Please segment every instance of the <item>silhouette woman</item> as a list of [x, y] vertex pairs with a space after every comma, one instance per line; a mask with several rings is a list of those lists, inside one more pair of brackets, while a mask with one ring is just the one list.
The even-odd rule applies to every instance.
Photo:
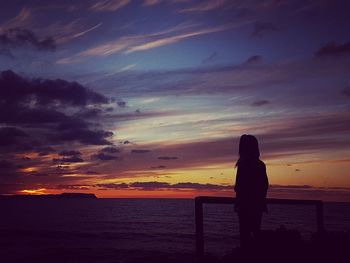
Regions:
[[255, 136], [245, 134], [241, 136], [239, 146], [239, 158], [236, 164], [237, 170], [235, 187], [234, 189], [236, 193], [236, 201], [235, 210], [238, 214], [239, 218], [240, 240], [241, 247], [244, 248], [251, 247], [258, 236], [260, 232], [261, 226], [262, 215], [264, 211], [267, 212], [266, 203], [266, 197], [268, 186], [268, 180], [266, 172], [266, 168], [264, 162], [259, 159], [260, 155], [258, 142]]

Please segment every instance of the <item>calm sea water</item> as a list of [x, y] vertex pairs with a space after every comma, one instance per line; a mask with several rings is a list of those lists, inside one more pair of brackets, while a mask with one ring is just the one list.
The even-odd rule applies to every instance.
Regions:
[[[0, 200], [0, 250], [1, 262], [57, 262], [85, 262], [127, 262], [133, 259], [157, 255], [193, 257], [195, 249], [194, 228], [194, 200], [164, 199], [117, 199], [73, 200]], [[204, 218], [205, 244], [206, 252], [218, 256], [230, 252], [234, 247], [239, 245], [238, 220], [232, 205], [226, 205], [206, 204], [204, 208]], [[314, 207], [294, 206], [270, 205], [268, 214], [263, 217], [263, 229], [274, 229], [284, 224], [288, 229], [298, 229], [306, 240], [316, 229], [316, 219]], [[350, 232], [350, 203], [326, 203], [324, 209], [325, 229], [332, 231], [345, 231]]]

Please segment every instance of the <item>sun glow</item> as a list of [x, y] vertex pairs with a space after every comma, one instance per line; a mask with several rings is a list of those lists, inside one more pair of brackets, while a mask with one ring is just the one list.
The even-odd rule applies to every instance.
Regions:
[[20, 192], [25, 194], [29, 194], [38, 195], [45, 194], [45, 191], [48, 189], [44, 188], [39, 188], [41, 189], [29, 189], [21, 190]]

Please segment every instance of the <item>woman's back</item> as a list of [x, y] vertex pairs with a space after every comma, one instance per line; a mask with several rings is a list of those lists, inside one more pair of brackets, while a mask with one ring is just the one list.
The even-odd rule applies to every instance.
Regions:
[[264, 163], [260, 159], [254, 158], [255, 159], [241, 160], [237, 165], [237, 171], [235, 188], [238, 205], [242, 208], [243, 206], [249, 208], [254, 209], [254, 207], [260, 207], [264, 205], [267, 191], [268, 187], [268, 179], [266, 173], [266, 168]]

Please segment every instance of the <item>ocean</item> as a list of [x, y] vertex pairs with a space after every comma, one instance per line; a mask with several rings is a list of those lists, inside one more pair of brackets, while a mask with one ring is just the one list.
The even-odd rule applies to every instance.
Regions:
[[[189, 261], [193, 260], [195, 252], [194, 200], [186, 199], [26, 199], [5, 199], [0, 201], [0, 261], [4, 263], [17, 262], [92, 262], [137, 262], [142, 259], [153, 258], [182, 258]], [[238, 219], [231, 205], [204, 204], [204, 220], [205, 252], [216, 257], [223, 256], [239, 245]], [[275, 229], [282, 225], [289, 229], [295, 229], [301, 232], [303, 239], [308, 240], [316, 230], [316, 218], [314, 208], [309, 206], [279, 205], [268, 205], [269, 212], [263, 216], [262, 229]], [[326, 230], [333, 231], [350, 232], [350, 203], [324, 203], [324, 218]]]

